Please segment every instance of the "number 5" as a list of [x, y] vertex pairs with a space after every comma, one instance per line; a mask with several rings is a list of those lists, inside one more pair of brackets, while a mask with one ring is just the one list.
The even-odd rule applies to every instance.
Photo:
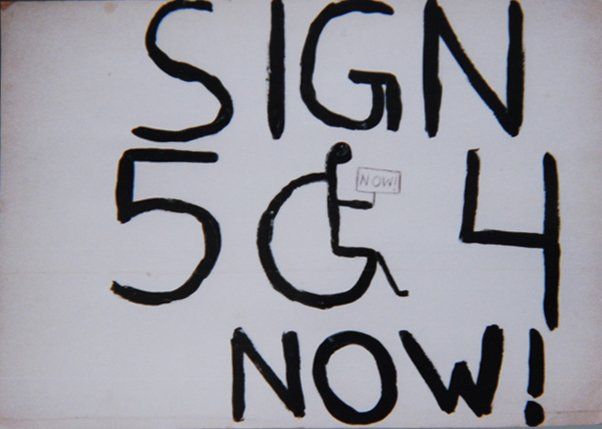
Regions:
[[131, 302], [148, 305], [160, 305], [187, 298], [197, 290], [203, 280], [211, 273], [219, 254], [221, 247], [221, 237], [219, 223], [208, 211], [203, 208], [181, 200], [160, 198], [150, 198], [137, 201], [133, 200], [135, 169], [135, 162], [177, 162], [200, 163], [217, 163], [218, 157], [216, 153], [155, 149], [133, 149], [125, 151], [119, 162], [116, 189], [117, 218], [122, 223], [126, 223], [136, 216], [149, 211], [160, 210], [191, 215], [201, 223], [203, 230], [205, 249], [205, 254], [188, 279], [180, 286], [170, 291], [158, 292], [150, 292], [119, 284], [114, 281], [111, 288], [114, 293]]

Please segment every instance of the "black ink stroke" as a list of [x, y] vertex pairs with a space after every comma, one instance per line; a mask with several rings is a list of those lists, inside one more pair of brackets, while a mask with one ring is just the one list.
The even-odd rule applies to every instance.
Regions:
[[475, 243], [487, 245], [500, 245], [543, 249], [544, 265], [544, 289], [543, 310], [547, 326], [550, 330], [554, 330], [558, 325], [558, 301], [560, 261], [561, 251], [559, 241], [559, 232], [560, 226], [558, 176], [556, 162], [552, 154], [546, 153], [543, 158], [543, 175], [545, 202], [544, 209], [543, 233], [534, 233], [494, 230], [487, 229], [479, 231], [474, 231], [479, 189], [480, 161], [476, 150], [470, 150], [467, 154], [467, 169], [464, 196], [464, 203], [460, 236], [460, 240], [466, 243]]
[[[399, 290], [391, 274], [384, 258], [379, 252], [373, 249], [361, 247], [349, 247], [341, 246], [339, 241], [340, 219], [340, 207], [347, 207], [358, 209], [369, 209], [373, 207], [371, 202], [356, 200], [339, 200], [337, 194], [337, 165], [349, 162], [352, 157], [351, 149], [347, 143], [337, 143], [331, 149], [326, 158], [325, 173], [313, 173], [297, 178], [284, 187], [272, 200], [263, 214], [258, 225], [257, 242], [259, 257], [264, 270], [274, 289], [281, 293], [289, 299], [316, 308], [325, 309], [354, 302], [362, 296], [370, 285], [378, 265], [382, 268], [388, 282], [398, 296], [408, 296], [408, 290]], [[364, 257], [366, 261], [363, 271], [353, 287], [344, 292], [332, 294], [317, 294], [298, 289], [294, 286], [280, 273], [271, 248], [273, 233], [274, 222], [281, 208], [297, 189], [307, 185], [326, 181], [328, 187], [327, 204], [331, 238], [331, 245], [333, 253], [338, 256], [351, 258]]]
[[[544, 393], [545, 371], [545, 366], [544, 343], [543, 338], [537, 329], [531, 329], [529, 335], [530, 339], [529, 362], [529, 378], [527, 392], [534, 398], [538, 398]], [[545, 413], [543, 407], [537, 402], [533, 400], [529, 400], [526, 405], [524, 411], [525, 421], [527, 425], [532, 427], [537, 426], [544, 422], [545, 418]]]
[[364, 120], [355, 120], [334, 112], [327, 108], [318, 101], [313, 81], [318, 43], [322, 32], [332, 19], [354, 12], [368, 13], [378, 13], [388, 15], [395, 13], [392, 8], [384, 3], [371, 0], [347, 0], [336, 3], [331, 3], [324, 8], [310, 26], [301, 57], [301, 77], [300, 90], [303, 101], [314, 116], [329, 126], [338, 127], [354, 130], [367, 130], [375, 127], [381, 121], [386, 106], [387, 114], [387, 129], [393, 131], [398, 130], [402, 113], [401, 90], [396, 78], [393, 74], [380, 72], [350, 70], [348, 77], [353, 83], [370, 85], [372, 93], [372, 105], [370, 115]]
[[487, 327], [483, 335], [480, 365], [476, 382], [474, 382], [466, 361], [456, 363], [452, 372], [449, 387], [445, 387], [438, 372], [422, 348], [409, 331], [401, 330], [399, 334], [403, 345], [413, 363], [433, 394], [440, 408], [448, 414], [455, 412], [459, 397], [463, 397], [466, 403], [476, 416], [480, 417], [491, 413], [493, 400], [499, 380], [503, 356], [503, 332], [496, 324]]
[[151, 21], [147, 30], [145, 43], [149, 56], [160, 69], [172, 77], [188, 82], [199, 82], [216, 97], [220, 104], [220, 108], [215, 118], [211, 123], [175, 131], [158, 129], [141, 126], [133, 129], [132, 133], [141, 138], [156, 142], [186, 142], [206, 136], [216, 134], [226, 127], [232, 118], [234, 110], [230, 94], [217, 77], [189, 64], [173, 60], [157, 46], [157, 32], [162, 21], [171, 13], [178, 10], [191, 9], [209, 12], [213, 11], [211, 2], [200, 0], [176, 0], [167, 3], [160, 8]]
[[430, 138], [436, 136], [439, 126], [439, 113], [441, 104], [442, 86], [439, 77], [439, 39], [442, 39], [461, 68], [473, 88], [493, 113], [499, 123], [506, 132], [513, 137], [518, 136], [523, 118], [524, 79], [523, 22], [523, 15], [520, 3], [514, 0], [510, 2], [508, 11], [509, 19], [508, 29], [509, 41], [507, 56], [507, 64], [506, 107], [481, 75], [464, 50], [446, 17], [445, 13], [435, 0], [428, 0], [424, 10], [423, 80], [423, 89], [425, 108], [426, 130]]
[[178, 199], [152, 198], [134, 201], [135, 162], [159, 162], [214, 163], [218, 161], [217, 153], [154, 149], [132, 149], [124, 152], [119, 162], [117, 177], [116, 192], [117, 218], [122, 223], [127, 223], [133, 218], [144, 213], [157, 210], [190, 215], [196, 219], [202, 226], [205, 250], [205, 254], [188, 279], [180, 286], [170, 291], [158, 292], [150, 292], [113, 282], [111, 289], [114, 293], [129, 301], [139, 304], [152, 305], [160, 305], [187, 298], [197, 290], [201, 283], [211, 272], [217, 260], [221, 247], [221, 236], [219, 224], [215, 218], [208, 211], [203, 208]]
[[[348, 424], [363, 425], [377, 422], [384, 419], [393, 409], [396, 403], [398, 395], [396, 380], [397, 376], [395, 366], [391, 357], [383, 345], [376, 339], [364, 333], [353, 331], [344, 331], [333, 335], [324, 340], [317, 350], [314, 358], [313, 369], [314, 382], [325, 406], [332, 416], [341, 421]], [[327, 365], [332, 355], [340, 349], [350, 345], [357, 345], [368, 351], [373, 357], [377, 367], [381, 384], [380, 398], [374, 407], [367, 411], [358, 411], [340, 399], [330, 386], [327, 374]]]
[[286, 376], [287, 386], [283, 383], [272, 369], [257, 351], [250, 339], [240, 327], [234, 331], [231, 342], [232, 352], [233, 383], [232, 394], [233, 419], [238, 422], [243, 420], [245, 409], [245, 380], [244, 355], [247, 356], [287, 408], [297, 417], [303, 417], [305, 413], [305, 407], [300, 375], [300, 359], [298, 339], [297, 335], [294, 331], [283, 333], [282, 338], [283, 351], [286, 367]]
[[278, 140], [284, 131], [285, 123], [285, 19], [284, 8], [282, 0], [272, 0], [271, 7], [271, 30], [269, 48], [268, 89], [268, 100], [267, 104], [268, 122], [273, 139]]

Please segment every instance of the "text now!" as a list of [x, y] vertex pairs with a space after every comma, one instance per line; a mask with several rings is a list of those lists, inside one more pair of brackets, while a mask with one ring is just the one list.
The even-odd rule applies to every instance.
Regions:
[[376, 193], [400, 193], [401, 177], [401, 172], [390, 170], [377, 169], [360, 167], [357, 171], [356, 186], [356, 190], [359, 192]]

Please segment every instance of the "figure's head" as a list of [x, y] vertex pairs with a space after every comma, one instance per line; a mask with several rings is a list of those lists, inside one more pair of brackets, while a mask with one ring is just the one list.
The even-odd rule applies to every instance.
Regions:
[[343, 142], [339, 142], [333, 145], [328, 155], [328, 160], [333, 162], [337, 164], [341, 164], [346, 163], [351, 160], [352, 156], [351, 148], [347, 143]]

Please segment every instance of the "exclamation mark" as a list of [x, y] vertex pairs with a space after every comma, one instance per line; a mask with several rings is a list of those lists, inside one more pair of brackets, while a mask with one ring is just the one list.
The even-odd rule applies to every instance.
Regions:
[[[530, 329], [529, 373], [529, 379], [527, 391], [534, 399], [542, 395], [544, 390], [544, 343], [541, 334], [535, 329]], [[529, 426], [538, 426], [545, 420], [545, 414], [543, 408], [538, 402], [530, 400], [526, 404], [524, 412], [526, 424]]]

